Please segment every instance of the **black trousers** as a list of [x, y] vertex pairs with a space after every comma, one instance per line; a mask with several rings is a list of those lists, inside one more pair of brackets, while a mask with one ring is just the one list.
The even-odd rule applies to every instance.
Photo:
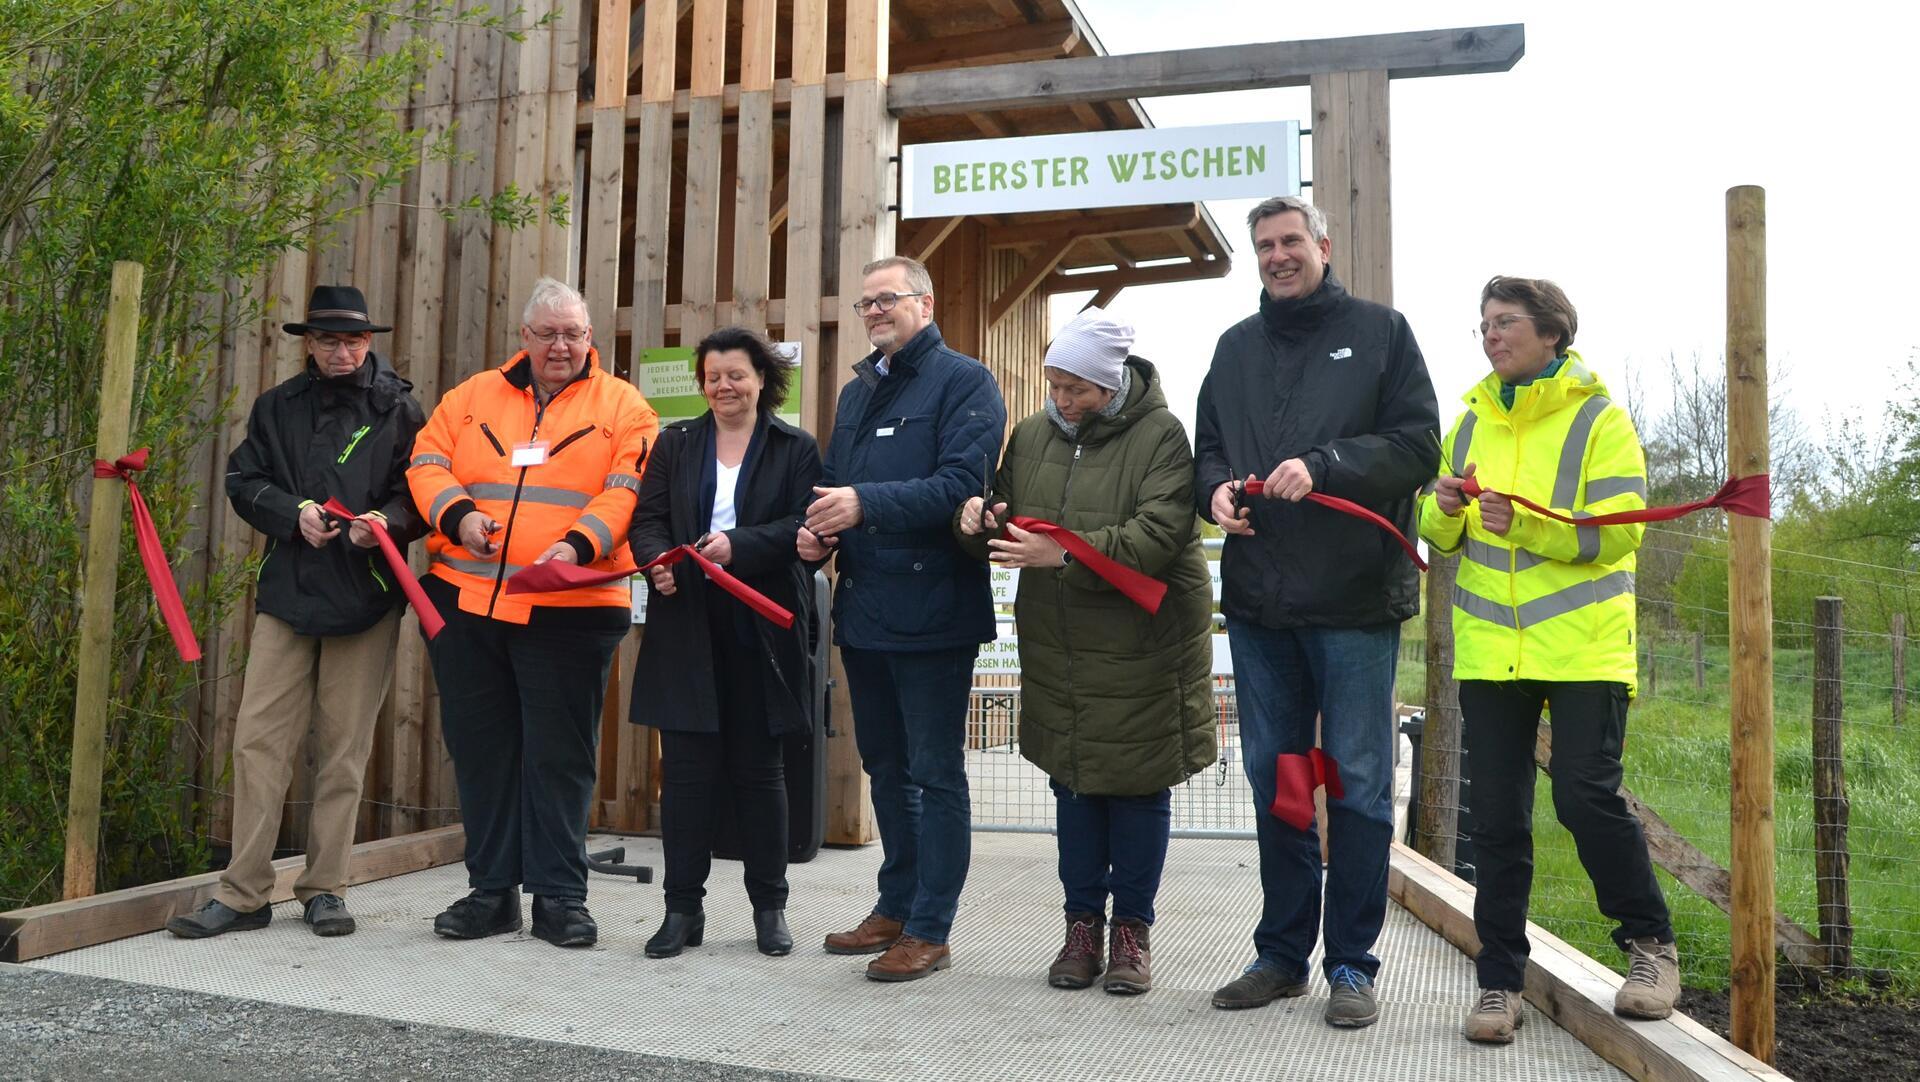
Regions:
[[616, 622], [517, 625], [470, 614], [436, 600], [447, 626], [428, 646], [440, 698], [442, 731], [453, 762], [466, 834], [466, 863], [472, 888], [501, 889], [522, 885], [535, 896], [585, 898], [587, 891], [585, 839], [596, 778], [601, 712], [612, 657], [627, 628]]
[[[662, 777], [661, 809], [664, 858], [663, 891], [668, 912], [700, 913], [720, 820], [730, 814], [737, 828], [732, 832], [742, 853], [745, 890], [755, 910], [784, 909], [787, 903], [788, 807], [784, 779], [784, 746], [770, 734], [761, 674], [769, 661], [755, 648], [739, 642], [734, 621], [717, 618], [711, 621], [713, 672], [718, 698], [717, 732], [661, 731]], [[717, 617], [736, 602], [713, 589], [708, 610]]]
[[1626, 685], [1617, 682], [1469, 681], [1460, 682], [1470, 809], [1467, 826], [1476, 856], [1475, 928], [1482, 945], [1476, 962], [1479, 984], [1484, 989], [1522, 990], [1529, 949], [1525, 928], [1533, 869], [1532, 819], [1536, 771], [1533, 752], [1543, 705], [1549, 707], [1552, 733], [1551, 786], [1557, 818], [1571, 832], [1582, 864], [1592, 882], [1600, 911], [1618, 924], [1612, 938], [1624, 949], [1626, 939], [1652, 937], [1667, 944], [1673, 941], [1669, 912], [1654, 875], [1642, 827], [1619, 794], [1628, 699]]

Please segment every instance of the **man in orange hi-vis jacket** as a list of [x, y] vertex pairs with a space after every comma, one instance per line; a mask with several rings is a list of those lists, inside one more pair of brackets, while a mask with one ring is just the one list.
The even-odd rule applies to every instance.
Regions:
[[466, 860], [472, 892], [438, 915], [433, 930], [449, 938], [478, 938], [521, 929], [520, 887], [534, 894], [533, 935], [561, 946], [591, 946], [598, 931], [586, 907], [585, 835], [595, 776], [599, 721], [611, 658], [631, 623], [627, 580], [572, 590], [507, 595], [505, 580], [526, 566], [556, 559], [600, 570], [635, 570], [625, 539], [648, 452], [658, 432], [658, 416], [635, 387], [602, 368], [584, 299], [563, 282], [542, 278], [527, 302], [519, 335], [525, 348], [502, 366], [467, 379], [441, 400], [416, 440], [408, 478], [415, 503], [430, 525], [431, 572], [422, 585], [448, 623], [428, 647], [440, 695], [442, 728], [454, 765], [466, 835]]

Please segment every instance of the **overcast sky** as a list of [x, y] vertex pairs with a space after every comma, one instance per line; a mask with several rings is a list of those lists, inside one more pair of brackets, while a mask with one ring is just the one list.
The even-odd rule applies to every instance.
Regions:
[[[1567, 290], [1581, 317], [1576, 349], [1610, 382], [1635, 369], [1655, 410], [1665, 397], [1667, 354], [1699, 354], [1718, 365], [1724, 348], [1724, 191], [1741, 183], [1766, 187], [1769, 222], [1769, 353], [1803, 418], [1815, 429], [1838, 413], [1877, 418], [1920, 353], [1913, 254], [1920, 241], [1909, 51], [1920, 32], [1920, 5], [1841, 2], [1795, 8], [1678, 3], [1528, 4], [1438, 0], [1302, 5], [1260, 0], [1211, 0], [1189, 7], [1160, 0], [1078, 0], [1109, 53], [1520, 22], [1526, 26], [1526, 55], [1510, 73], [1392, 81], [1390, 107], [1395, 305], [1407, 314], [1427, 358], [1447, 422], [1487, 365], [1472, 337], [1480, 285], [1495, 273], [1553, 278]], [[1137, 352], [1161, 366], [1175, 411], [1191, 426], [1194, 398], [1219, 331], [1254, 310], [1259, 286], [1242, 224], [1251, 200], [1208, 204], [1234, 247], [1234, 272], [1222, 280], [1124, 290], [1111, 309], [1138, 326]], [[1144, 106], [1158, 127], [1279, 118], [1310, 122], [1308, 91], [1304, 88], [1148, 100]], [[1056, 327], [1084, 303], [1083, 296], [1055, 298]], [[1171, 18], [1171, 10], [1204, 11], [1205, 18]]]

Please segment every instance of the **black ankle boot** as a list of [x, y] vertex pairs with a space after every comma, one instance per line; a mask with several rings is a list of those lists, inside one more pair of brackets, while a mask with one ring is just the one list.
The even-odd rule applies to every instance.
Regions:
[[680, 954], [685, 947], [702, 945], [704, 931], [704, 912], [689, 913], [667, 912], [661, 926], [645, 945], [645, 955], [650, 958], [668, 958]]
[[783, 956], [789, 954], [793, 947], [793, 941], [785, 921], [783, 909], [755, 910], [754, 919], [757, 947], [761, 953], [771, 956]]
[[473, 939], [519, 931], [522, 927], [521, 896], [518, 887], [501, 890], [475, 889], [467, 896], [457, 901], [435, 919], [433, 929], [435, 933], [448, 938]]

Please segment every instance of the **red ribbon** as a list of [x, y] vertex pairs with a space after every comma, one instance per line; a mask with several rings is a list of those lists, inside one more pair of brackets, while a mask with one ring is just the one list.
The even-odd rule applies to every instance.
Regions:
[[[680, 545], [665, 552], [637, 569], [640, 573], [657, 566], [670, 566], [690, 557], [721, 588], [763, 617], [783, 628], [791, 628], [795, 619], [792, 613], [738, 579], [689, 545]], [[557, 560], [551, 560], [522, 569], [507, 580], [506, 592], [510, 594], [554, 591], [599, 585], [630, 577], [634, 572], [620, 571], [598, 571]]]
[[414, 608], [424, 634], [430, 641], [444, 628], [445, 622], [424, 592], [402, 553], [391, 538], [381, 517], [372, 515], [355, 515], [333, 498], [321, 505], [322, 509], [336, 518], [348, 521], [362, 521], [371, 529], [403, 593]]
[[127, 483], [135, 526], [137, 548], [158, 606], [181, 659], [187, 662], [200, 661], [202, 654], [150, 511], [134, 479], [134, 473], [147, 468], [149, 448], [142, 448], [111, 462], [96, 458], [93, 463], [93, 475], [97, 478], [118, 477]]
[[1269, 808], [1269, 812], [1297, 830], [1305, 831], [1311, 826], [1315, 813], [1313, 792], [1323, 784], [1331, 798], [1345, 797], [1337, 761], [1316, 746], [1304, 754], [1282, 753], [1277, 756], [1275, 796]]
[[1683, 504], [1639, 509], [1605, 514], [1579, 519], [1558, 513], [1520, 496], [1484, 489], [1474, 477], [1466, 477], [1462, 486], [1462, 494], [1469, 498], [1476, 498], [1489, 491], [1542, 515], [1564, 523], [1588, 527], [1672, 520], [1703, 509], [1718, 507], [1733, 513], [1756, 518], [1770, 519], [1770, 477], [1766, 473], [1727, 480], [1712, 497]]
[[[1317, 492], [1309, 492], [1305, 498], [1310, 501], [1348, 515], [1369, 521], [1392, 536], [1421, 571], [1427, 571], [1427, 563], [1419, 557], [1417, 547], [1389, 521], [1372, 510], [1351, 501]], [[1244, 491], [1250, 495], [1261, 495], [1264, 490], [1264, 481], [1256, 479], [1245, 482]]]
[[1024, 516], [1014, 516], [1008, 521], [1023, 530], [1049, 536], [1096, 575], [1151, 614], [1156, 614], [1168, 589], [1167, 585], [1135, 569], [1126, 566], [1102, 554], [1073, 531], [1048, 521]]

